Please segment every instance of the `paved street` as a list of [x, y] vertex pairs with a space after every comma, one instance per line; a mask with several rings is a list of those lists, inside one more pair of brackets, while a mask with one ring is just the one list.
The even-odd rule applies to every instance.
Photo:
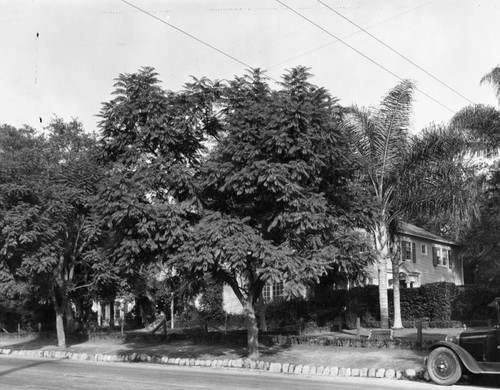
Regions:
[[[275, 374], [237, 370], [212, 369], [144, 364], [103, 363], [41, 359], [26, 359], [14, 357], [0, 356], [0, 386], [1, 390], [20, 389], [110, 389], [203, 389], [212, 390], [278, 389], [294, 390], [313, 389], [410, 389], [423, 390], [440, 389], [440, 387], [428, 383], [362, 378], [329, 378]], [[461, 390], [479, 390], [483, 387], [471, 386], [456, 386]]]

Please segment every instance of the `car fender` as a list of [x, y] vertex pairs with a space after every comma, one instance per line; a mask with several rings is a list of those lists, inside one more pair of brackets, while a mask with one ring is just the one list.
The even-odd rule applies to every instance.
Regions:
[[445, 347], [451, 350], [456, 354], [463, 365], [466, 369], [472, 373], [479, 373], [484, 372], [472, 355], [463, 348], [458, 345], [451, 342], [445, 341], [439, 341], [432, 345], [429, 349], [431, 351], [439, 347]]

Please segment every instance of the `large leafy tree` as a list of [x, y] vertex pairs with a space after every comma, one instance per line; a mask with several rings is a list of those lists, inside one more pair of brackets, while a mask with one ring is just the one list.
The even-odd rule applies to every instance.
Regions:
[[50, 301], [54, 306], [59, 347], [67, 345], [63, 318], [65, 314], [71, 315], [70, 302], [71, 294], [87, 286], [91, 272], [93, 244], [91, 198], [95, 194], [100, 177], [99, 170], [92, 160], [91, 153], [95, 143], [92, 137], [84, 133], [78, 121], [67, 123], [55, 118], [47, 128], [48, 136], [37, 135], [32, 129], [17, 129], [6, 126], [1, 128], [0, 150], [0, 262], [16, 279], [29, 285], [40, 299]]
[[280, 90], [272, 90], [261, 72], [257, 69], [242, 77], [237, 77], [219, 90], [221, 95], [218, 119], [221, 129], [221, 139], [197, 173], [197, 197], [202, 206], [189, 238], [179, 250], [172, 263], [183, 267], [199, 278], [208, 272], [214, 280], [223, 282], [230, 286], [243, 306], [247, 327], [249, 356], [258, 356], [258, 327], [256, 317], [256, 304], [266, 283], [283, 282], [289, 294], [298, 294], [308, 282], [314, 281], [331, 268], [344, 277], [354, 277], [370, 258], [360, 238], [352, 232], [356, 218], [348, 213], [354, 208], [349, 202], [348, 185], [352, 172], [349, 150], [342, 129], [340, 118], [341, 107], [327, 91], [310, 83], [307, 69], [299, 66], [284, 74]]
[[465, 246], [464, 253], [465, 262], [472, 275], [475, 283], [490, 286], [498, 285], [500, 278], [500, 248], [498, 244], [500, 241], [500, 210], [498, 206], [500, 201], [500, 172], [499, 165], [497, 162], [488, 172], [488, 176], [484, 188], [479, 208], [480, 208], [479, 218], [476, 219], [464, 237]]
[[[475, 282], [489, 284], [494, 283], [499, 277], [499, 267], [496, 244], [496, 232], [499, 226], [497, 213], [499, 169], [498, 160], [500, 144], [500, 110], [496, 107], [479, 104], [465, 107], [452, 118], [450, 125], [466, 137], [472, 146], [470, 150], [469, 157], [478, 164], [480, 168], [482, 182], [479, 188], [481, 195], [478, 205], [480, 212], [478, 218], [473, 221], [471, 228], [466, 230], [461, 237], [465, 245], [464, 256], [466, 266], [473, 276]], [[488, 83], [492, 85], [500, 104], [500, 66], [496, 66], [481, 79], [481, 84]], [[497, 163], [493, 164], [496, 159]]]
[[389, 325], [389, 315], [387, 293], [387, 264], [392, 261], [394, 300], [394, 318], [393, 327], [398, 328], [402, 327], [399, 297], [399, 251], [395, 241], [398, 223], [403, 218], [413, 216], [417, 213], [441, 212], [445, 210], [455, 210], [457, 216], [460, 210], [469, 210], [476, 194], [475, 187], [469, 184], [474, 172], [462, 164], [461, 158], [466, 144], [460, 135], [439, 127], [431, 128], [417, 136], [411, 138], [409, 131], [412, 95], [414, 87], [410, 81], [403, 81], [389, 91], [378, 106], [368, 109], [353, 107], [344, 117], [346, 127], [351, 132], [352, 140], [360, 169], [359, 180], [370, 190], [377, 209], [372, 219], [365, 226], [372, 233], [377, 259], [381, 325], [386, 329]]
[[99, 217], [98, 234], [103, 244], [99, 252], [101, 269], [100, 285], [112, 293], [138, 291], [141, 278], [136, 276], [147, 272], [156, 262], [160, 265], [183, 243], [189, 233], [190, 221], [197, 217], [197, 204], [193, 190], [193, 174], [199, 167], [206, 146], [216, 131], [213, 115], [215, 95], [210, 94], [218, 89], [203, 79], [197, 80], [183, 91], [175, 93], [162, 88], [154, 68], [146, 67], [133, 74], [120, 74], [116, 80], [113, 100], [103, 103], [100, 113], [101, 123], [100, 159], [109, 169], [95, 205]]
[[231, 286], [247, 313], [250, 355], [258, 354], [258, 334], [254, 306], [265, 283], [277, 280], [286, 281], [290, 290], [295, 292], [330, 267], [336, 267], [342, 275], [349, 274], [353, 261], [367, 262], [367, 255], [351, 243], [352, 255], [340, 255], [340, 241], [350, 234], [351, 223], [346, 211], [356, 203], [345, 193], [350, 173], [349, 152], [339, 124], [339, 105], [327, 92], [310, 84], [305, 68], [298, 68], [285, 75], [281, 90], [273, 92], [259, 70], [226, 83], [204, 79], [195, 80], [178, 93], [163, 90], [153, 68], [143, 68], [136, 73], [120, 75], [117, 80], [114, 99], [104, 104], [101, 112], [102, 158], [112, 166], [110, 183], [102, 193], [97, 207], [103, 219], [103, 230], [108, 229], [107, 259], [118, 268], [129, 269], [153, 262], [163, 262], [191, 285], [190, 291], [200, 287], [208, 274], [217, 282], [224, 282]]

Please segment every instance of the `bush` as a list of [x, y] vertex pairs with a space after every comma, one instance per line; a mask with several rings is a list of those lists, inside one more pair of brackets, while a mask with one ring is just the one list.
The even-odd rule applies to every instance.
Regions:
[[207, 278], [205, 287], [201, 296], [199, 304], [199, 315], [202, 320], [209, 323], [217, 325], [223, 325], [225, 321], [225, 313], [223, 307], [223, 288], [222, 284], [218, 284], [212, 280]]
[[496, 298], [500, 296], [500, 290], [488, 288], [484, 286], [474, 286], [463, 286], [457, 287], [457, 293], [453, 303], [452, 312], [452, 318], [464, 321], [485, 320], [489, 318], [495, 318], [496, 315], [493, 308], [486, 306]]
[[[486, 307], [494, 298], [500, 296], [500, 289], [491, 289], [481, 286], [456, 286], [451, 283], [439, 282], [424, 285], [418, 288], [404, 288], [400, 289], [401, 313], [404, 327], [415, 327], [417, 320], [424, 319], [428, 327], [458, 327], [465, 323], [469, 326], [476, 321], [483, 323], [488, 319], [495, 319], [494, 309]], [[317, 321], [318, 326], [322, 326], [323, 321], [342, 317], [345, 326], [351, 328], [355, 327], [356, 317], [360, 318], [362, 327], [380, 327], [378, 286], [357, 287], [350, 290], [322, 290], [320, 295], [312, 298], [307, 306], [308, 310], [303, 318], [307, 321], [312, 319]], [[391, 320], [393, 317], [393, 290], [388, 290], [389, 308], [389, 313]]]
[[432, 320], [443, 321], [450, 321], [452, 312], [452, 304], [456, 295], [456, 286], [452, 283], [442, 282], [440, 283], [433, 283], [424, 285], [420, 287], [421, 292], [426, 306], [425, 311], [426, 317], [428, 317]]
[[301, 319], [305, 321], [311, 320], [309, 310], [310, 302], [308, 302], [303, 299], [291, 299], [293, 300], [281, 301], [273, 301], [267, 304], [266, 305], [266, 310], [265, 317], [269, 328], [276, 327], [282, 327], [296, 323]]
[[409, 321], [416, 320], [427, 317], [427, 306], [425, 298], [422, 294], [422, 290], [419, 288], [412, 289], [402, 289], [400, 302], [401, 308], [401, 315], [404, 321]]
[[[426, 327], [459, 327], [466, 323], [468, 327], [476, 323], [486, 324], [486, 319], [494, 319], [496, 315], [493, 309], [486, 307], [494, 298], [500, 296], [500, 289], [491, 289], [481, 286], [456, 286], [451, 283], [439, 282], [424, 285], [418, 288], [401, 288], [401, 311], [404, 327], [416, 327], [416, 321], [424, 319]], [[358, 316], [361, 320], [361, 326], [369, 328], [376, 328], [380, 326], [378, 286], [357, 287], [347, 290], [317, 289], [318, 294], [307, 300], [299, 299], [281, 302], [273, 302], [267, 305], [266, 318], [269, 327], [280, 327], [313, 321], [320, 327], [341, 320], [343, 326], [354, 329]], [[390, 320], [393, 318], [393, 290], [388, 290]]]

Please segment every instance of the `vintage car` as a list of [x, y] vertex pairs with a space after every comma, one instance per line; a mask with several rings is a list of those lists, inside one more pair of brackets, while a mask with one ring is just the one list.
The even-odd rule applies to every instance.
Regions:
[[436, 383], [442, 385], [451, 385], [457, 382], [465, 373], [478, 374], [498, 374], [500, 379], [500, 297], [494, 300], [489, 306], [496, 307], [497, 317], [497, 325], [489, 329], [466, 330], [455, 336], [447, 336], [445, 341], [438, 342], [431, 346], [431, 351], [426, 360], [426, 365], [427, 371], [431, 379]]

